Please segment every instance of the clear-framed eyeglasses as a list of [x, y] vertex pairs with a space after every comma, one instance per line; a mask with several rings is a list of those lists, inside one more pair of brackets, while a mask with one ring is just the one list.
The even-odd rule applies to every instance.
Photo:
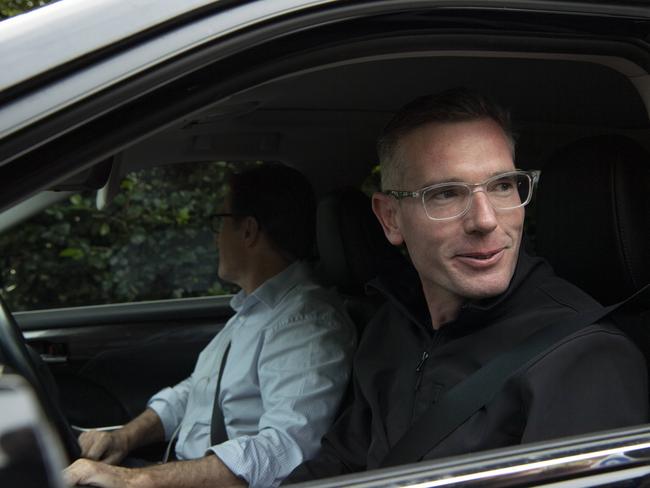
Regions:
[[531, 200], [534, 186], [539, 175], [538, 171], [513, 170], [492, 176], [482, 183], [470, 184], [462, 182], [448, 182], [436, 184], [414, 191], [386, 190], [383, 193], [394, 197], [399, 200], [406, 198], [420, 198], [426, 214], [430, 220], [441, 221], [459, 218], [466, 214], [471, 207], [474, 193], [481, 191], [485, 193], [489, 201], [495, 210], [510, 210], [526, 206]]

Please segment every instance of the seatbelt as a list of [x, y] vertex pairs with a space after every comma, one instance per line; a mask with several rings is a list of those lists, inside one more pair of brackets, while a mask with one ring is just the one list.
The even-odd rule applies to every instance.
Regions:
[[610, 306], [588, 311], [555, 322], [534, 333], [516, 346], [493, 359], [448, 391], [440, 401], [430, 406], [422, 415], [396, 443], [381, 463], [381, 468], [419, 461], [432, 449], [481, 408], [490, 402], [512, 376], [518, 373], [529, 361], [566, 337], [594, 323], [615, 311], [625, 308], [629, 313], [635, 304], [639, 310], [648, 309], [648, 302], [642, 305], [643, 299], [650, 300], [650, 286], [649, 284], [624, 301]]
[[231, 346], [231, 342], [228, 342], [222, 358], [217, 381], [214, 404], [212, 414], [210, 434], [211, 445], [219, 444], [228, 440], [228, 437], [225, 426], [225, 422], [219, 399], [222, 378], [229, 352]]

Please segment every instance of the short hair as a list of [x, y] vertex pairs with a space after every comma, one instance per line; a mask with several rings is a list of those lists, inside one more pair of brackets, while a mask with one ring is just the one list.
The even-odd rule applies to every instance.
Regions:
[[510, 115], [507, 111], [485, 96], [462, 87], [450, 89], [436, 94], [427, 95], [417, 98], [404, 106], [397, 112], [384, 128], [377, 142], [377, 150], [381, 167], [381, 177], [382, 189], [388, 189], [400, 184], [404, 161], [399, 160], [398, 153], [400, 140], [414, 130], [427, 124], [436, 122], [447, 123], [469, 121], [489, 118], [493, 120], [501, 127], [505, 134], [513, 157], [515, 152], [515, 140], [510, 123]]
[[312, 256], [314, 251], [316, 204], [312, 186], [303, 174], [293, 168], [280, 164], [265, 164], [257, 166], [249, 167], [243, 171], [230, 173], [229, 181], [231, 212], [236, 215], [254, 217], [277, 251], [290, 260], [304, 259]]

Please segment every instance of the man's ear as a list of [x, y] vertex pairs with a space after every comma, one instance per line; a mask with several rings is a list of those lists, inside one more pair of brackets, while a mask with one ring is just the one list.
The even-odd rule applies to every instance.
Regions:
[[260, 237], [260, 227], [257, 219], [251, 216], [247, 216], [242, 224], [243, 230], [242, 228], [244, 241], [247, 247], [252, 247], [259, 241]]
[[376, 191], [372, 196], [372, 209], [380, 223], [389, 242], [397, 246], [402, 244], [404, 240], [400, 230], [399, 223], [397, 218], [398, 202], [392, 197]]

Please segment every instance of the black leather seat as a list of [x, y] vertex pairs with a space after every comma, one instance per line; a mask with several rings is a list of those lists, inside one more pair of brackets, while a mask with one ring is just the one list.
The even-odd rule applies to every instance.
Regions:
[[[537, 219], [536, 250], [550, 261], [557, 274], [574, 283], [605, 305], [616, 303], [632, 295], [650, 282], [650, 154], [636, 142], [624, 136], [610, 135], [582, 139], [569, 145], [557, 153], [542, 170], [537, 201]], [[646, 362], [650, 366], [650, 303], [636, 300], [634, 309], [627, 308], [625, 313], [618, 312], [610, 319], [633, 340], [646, 357]]]
[[650, 282], [650, 154], [634, 140], [620, 135], [605, 135], [582, 139], [563, 148], [543, 167], [538, 186], [536, 248], [537, 252], [549, 260], [559, 275], [579, 286], [605, 305], [620, 301]]
[[348, 312], [355, 323], [360, 336], [366, 323], [370, 320], [383, 301], [377, 294], [367, 293], [365, 285], [378, 274], [394, 266], [403, 266], [405, 259], [398, 249], [388, 242], [379, 223], [372, 211], [370, 199], [362, 192], [353, 188], [345, 188], [330, 194], [320, 200], [317, 210], [317, 242], [320, 259], [317, 270], [320, 278], [325, 284], [335, 286], [343, 298]]

